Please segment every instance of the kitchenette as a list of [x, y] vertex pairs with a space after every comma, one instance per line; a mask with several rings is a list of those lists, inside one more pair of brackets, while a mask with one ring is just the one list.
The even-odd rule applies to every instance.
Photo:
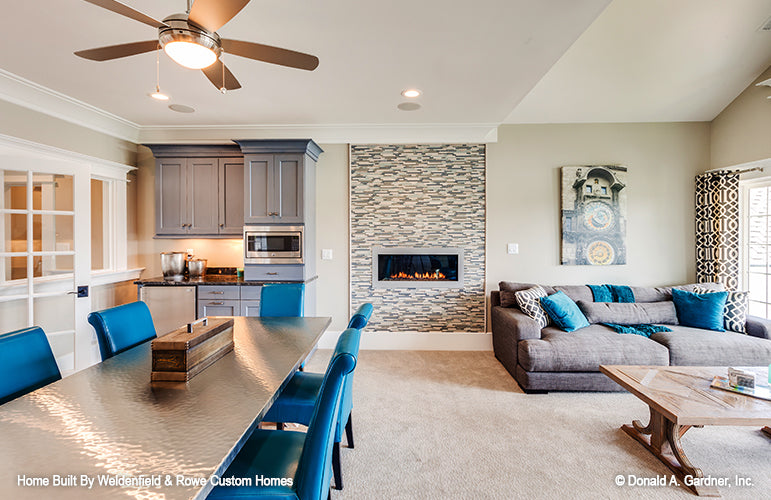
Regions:
[[238, 262], [230, 262], [225, 266], [206, 266], [215, 255], [194, 255], [195, 250], [161, 252], [158, 257], [163, 275], [137, 280], [138, 298], [148, 304], [159, 335], [203, 316], [259, 316], [262, 285], [270, 283], [304, 283], [304, 315], [313, 317], [316, 306], [316, 269], [315, 172], [317, 159], [323, 151], [314, 141], [307, 140], [236, 140], [235, 144], [199, 145], [149, 144], [155, 160], [155, 240], [183, 240], [189, 246], [215, 248], [217, 240], [242, 246]]

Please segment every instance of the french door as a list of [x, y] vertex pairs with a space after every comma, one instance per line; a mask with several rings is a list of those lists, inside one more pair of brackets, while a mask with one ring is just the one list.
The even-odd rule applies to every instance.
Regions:
[[89, 295], [91, 262], [90, 173], [88, 166], [77, 162], [0, 147], [0, 276], [0, 333], [31, 326], [39, 326], [45, 331], [62, 374], [66, 375], [89, 366], [93, 361], [93, 334], [87, 322], [87, 316], [91, 308], [91, 300]]

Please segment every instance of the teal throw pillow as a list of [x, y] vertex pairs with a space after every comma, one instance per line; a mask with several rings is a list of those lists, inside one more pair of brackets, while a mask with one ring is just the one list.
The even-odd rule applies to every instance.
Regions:
[[672, 295], [678, 319], [679, 325], [706, 329], [723, 332], [725, 304], [729, 293], [725, 291], [720, 292], [699, 294], [676, 289], [672, 289]]
[[567, 332], [571, 332], [589, 326], [589, 322], [574, 301], [568, 297], [565, 293], [561, 291], [548, 296], [540, 298], [541, 305], [548, 315], [554, 322], [557, 326]]

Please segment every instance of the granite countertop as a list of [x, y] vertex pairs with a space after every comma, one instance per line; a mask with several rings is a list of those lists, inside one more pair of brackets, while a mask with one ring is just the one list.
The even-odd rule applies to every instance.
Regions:
[[207, 274], [205, 277], [197, 278], [185, 278], [180, 281], [176, 281], [164, 280], [163, 276], [136, 280], [134, 284], [145, 286], [184, 286], [207, 285], [223, 285], [246, 286], [259, 286], [270, 283], [307, 283], [316, 279], [317, 276], [304, 280], [278, 280], [248, 281], [233, 275], [211, 275]]

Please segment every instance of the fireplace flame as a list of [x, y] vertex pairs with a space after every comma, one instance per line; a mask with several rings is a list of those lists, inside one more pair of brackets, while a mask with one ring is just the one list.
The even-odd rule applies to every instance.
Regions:
[[416, 272], [412, 274], [408, 274], [400, 271], [400, 272], [391, 275], [389, 279], [404, 280], [442, 280], [447, 278], [443, 273], [437, 270], [433, 272], [420, 273]]

